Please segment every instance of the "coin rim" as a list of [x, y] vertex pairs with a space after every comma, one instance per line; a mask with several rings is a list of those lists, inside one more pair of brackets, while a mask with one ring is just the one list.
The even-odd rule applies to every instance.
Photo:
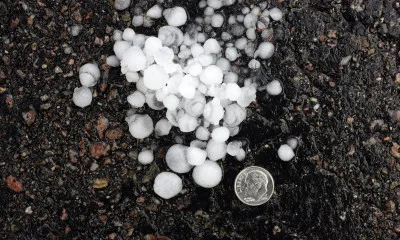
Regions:
[[[247, 167], [243, 169], [242, 169], [236, 177], [234, 182], [234, 186], [235, 194], [240, 201], [245, 204], [249, 206], [259, 206], [263, 204], [264, 204], [270, 200], [274, 192], [274, 180], [272, 176], [269, 171], [264, 168], [257, 166], [249, 166], [251, 167]], [[262, 170], [266, 171], [272, 181], [272, 193], [270, 197], [264, 202], [255, 204], [248, 203], [241, 199], [238, 194], [237, 192], [236, 185], [238, 178], [242, 172], [243, 172], [247, 169], [250, 169], [248, 168], [253, 169]]]

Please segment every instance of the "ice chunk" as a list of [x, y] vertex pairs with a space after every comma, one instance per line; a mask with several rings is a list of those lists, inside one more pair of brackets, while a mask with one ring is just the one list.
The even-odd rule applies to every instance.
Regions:
[[136, 34], [133, 36], [132, 43], [132, 44], [141, 48], [143, 48], [145, 44], [146, 38], [146, 36], [142, 34]]
[[213, 161], [216, 161], [225, 157], [227, 145], [223, 142], [216, 141], [213, 139], [212, 139], [208, 141], [206, 149], [208, 158]]
[[99, 79], [101, 74], [97, 64], [90, 63], [86, 63], [86, 64], [80, 67], [79, 74], [80, 81], [82, 85], [88, 87], [92, 87], [97, 84], [97, 82]]
[[242, 147], [242, 145], [243, 145], [241, 141], [238, 141], [237, 140], [230, 142], [227, 146], [227, 153], [232, 156], [236, 156], [239, 152]]
[[203, 114], [204, 109], [206, 104], [206, 100], [204, 95], [197, 91], [192, 99], [183, 99], [181, 103], [182, 108], [184, 109], [186, 113], [194, 117], [198, 117]]
[[161, 110], [165, 108], [165, 107], [162, 102], [158, 101], [154, 92], [149, 92], [145, 94], [146, 102], [149, 107], [154, 110]]
[[185, 68], [183, 70], [184, 72], [189, 74], [195, 77], [197, 77], [202, 71], [202, 65], [200, 63], [196, 62], [194, 63], [193, 63], [189, 65]]
[[82, 86], [82, 87], [74, 89], [73, 97], [73, 101], [76, 106], [83, 108], [90, 105], [92, 101], [92, 93], [90, 89], [88, 87]]
[[128, 41], [133, 41], [133, 39], [135, 35], [135, 31], [131, 28], [127, 28], [123, 31], [122, 38], [123, 40]]
[[256, 35], [255, 28], [248, 28], [246, 31], [246, 37], [250, 40], [255, 40], [257, 36]]
[[178, 127], [178, 121], [177, 110], [167, 110], [166, 113], [166, 117], [170, 123], [174, 126]]
[[145, 102], [145, 98], [144, 94], [139, 91], [135, 91], [134, 93], [130, 94], [127, 98], [127, 100], [132, 107], [139, 108], [143, 106]]
[[125, 74], [126, 72], [130, 71], [134, 72], [143, 70], [146, 66], [146, 57], [141, 49], [137, 46], [132, 46], [127, 49], [126, 49], [121, 61], [121, 72]]
[[113, 33], [113, 40], [116, 41], [121, 41], [122, 39], [122, 33], [123, 35], [122, 31], [118, 30], [115, 30]]
[[125, 75], [126, 78], [128, 82], [138, 82], [140, 78], [139, 74], [136, 72], [127, 72]]
[[235, 61], [237, 59], [238, 55], [237, 49], [233, 47], [228, 47], [227, 49], [226, 47], [225, 53], [225, 57], [230, 61]]
[[172, 7], [174, 8], [169, 8], [165, 10], [164, 9], [163, 15], [166, 20], [168, 24], [168, 25], [177, 27], [181, 26], [185, 24], [187, 20], [187, 15], [185, 9], [181, 7]]
[[183, 184], [181, 178], [177, 175], [173, 173], [169, 172], [161, 172], [161, 173], [157, 175], [154, 181], [153, 189], [156, 194], [161, 197], [165, 199], [169, 199], [179, 194], [179, 193], [182, 189]]
[[216, 28], [220, 28], [223, 25], [224, 21], [224, 17], [220, 14], [214, 14], [211, 18], [211, 25]]
[[149, 115], [145, 114], [144, 115], [138, 114], [134, 114], [130, 116], [129, 116], [125, 119], [129, 126], [129, 130], [131, 134], [134, 138], [141, 139], [148, 137], [153, 131], [154, 127], [153, 122]]
[[186, 173], [190, 171], [192, 167], [193, 166], [189, 164], [187, 160], [186, 153], [186, 149], [189, 147], [179, 144], [175, 144], [169, 148], [166, 154], [166, 162], [168, 167], [173, 171], [177, 173]]
[[229, 72], [225, 74], [224, 78], [223, 82], [224, 80], [224, 83], [237, 83], [238, 81], [238, 74], [233, 72]]
[[232, 127], [238, 126], [246, 117], [246, 112], [245, 108], [242, 107], [235, 103], [233, 104], [231, 104], [225, 107], [225, 113], [223, 118], [224, 120], [224, 122], [227, 126]]
[[138, 159], [139, 163], [144, 164], [142, 165], [147, 165], [152, 163], [154, 159], [153, 152], [152, 150], [145, 149], [141, 151], [138, 155]]
[[154, 53], [158, 51], [162, 46], [162, 40], [156, 37], [150, 36], [152, 37], [147, 38], [145, 42], [144, 50], [146, 54], [146, 55], [153, 56], [154, 56]]
[[209, 38], [204, 44], [203, 46], [206, 53], [217, 54], [221, 52], [221, 47], [216, 39], [212, 38]]
[[202, 126], [201, 126], [196, 129], [196, 133], [195, 134], [197, 139], [207, 141], [209, 139], [210, 135], [210, 133], [207, 128], [206, 128]]
[[295, 155], [295, 154], [292, 148], [288, 145], [287, 144], [282, 144], [278, 150], [278, 157], [283, 161], [288, 161], [292, 159]]
[[261, 67], [261, 65], [259, 61], [255, 59], [253, 59], [248, 63], [248, 67], [251, 69], [257, 69]]
[[208, 160], [206, 160], [203, 165], [197, 166], [195, 167], [193, 171], [192, 176], [196, 184], [197, 184], [202, 187], [207, 188], [211, 188], [217, 186], [220, 182], [222, 178], [222, 170], [220, 166], [215, 162]]
[[258, 16], [256, 14], [252, 13], [248, 13], [245, 17], [243, 23], [245, 27], [249, 29], [250, 28], [254, 28], [256, 27], [257, 19], [258, 21]]
[[162, 8], [158, 5], [156, 4], [147, 11], [146, 15], [151, 18], [156, 19], [161, 18], [162, 16]]
[[155, 126], [155, 135], [158, 136], [163, 136], [168, 135], [170, 131], [172, 126], [170, 122], [167, 119], [163, 118], [158, 121]]
[[207, 0], [207, 5], [212, 8], [214, 9], [218, 9], [222, 7], [223, 5], [223, 0]]
[[197, 58], [198, 62], [204, 67], [211, 65], [213, 62], [214, 61], [212, 56], [209, 54], [203, 54], [198, 57]]
[[202, 149], [206, 149], [207, 145], [207, 142], [198, 140], [194, 140], [190, 142], [190, 147], [194, 147]]
[[222, 106], [221, 105], [220, 100], [217, 98], [212, 98], [214, 99], [210, 101], [205, 105], [203, 115], [206, 120], [215, 125], [218, 125], [220, 120], [224, 117], [224, 112], [225, 112]]
[[179, 92], [179, 86], [183, 78], [183, 74], [178, 73], [173, 75], [172, 75], [169, 79], [167, 83], [167, 87], [169, 92], [173, 94], [178, 94]]
[[173, 26], [164, 26], [160, 28], [158, 32], [158, 37], [162, 42], [163, 45], [169, 47], [175, 46], [179, 46], [182, 44], [183, 40], [183, 35], [182, 31], [178, 28]]
[[115, 0], [115, 4], [114, 5], [116, 10], [124, 10], [129, 7], [129, 6], [131, 2], [131, 0]]
[[293, 137], [294, 138], [289, 138], [287, 141], [287, 143], [293, 150], [297, 148], [298, 144], [298, 142], [297, 138]]
[[249, 106], [252, 101], [256, 100], [256, 88], [252, 85], [249, 86], [241, 88], [241, 94], [239, 98], [238, 97], [237, 102], [240, 106], [245, 107]]
[[275, 51], [275, 46], [270, 42], [264, 42], [260, 44], [254, 54], [254, 57], [259, 57], [262, 59], [267, 59], [272, 57]]
[[216, 141], [217, 142], [225, 142], [229, 137], [229, 133], [230, 135], [229, 129], [226, 127], [218, 127], [214, 129], [211, 134], [212, 139]]
[[223, 73], [221, 69], [218, 66], [214, 65], [210, 65], [203, 69], [203, 70], [200, 75], [200, 81], [208, 85], [214, 85], [221, 84], [223, 79]]
[[204, 53], [204, 49], [200, 44], [196, 43], [192, 45], [190, 49], [191, 51], [191, 53], [193, 57], [197, 57], [203, 54]]
[[243, 161], [245, 158], [246, 157], [246, 153], [244, 149], [240, 148], [236, 156], [236, 159], [239, 161]]
[[169, 95], [163, 99], [163, 103], [166, 108], [170, 110], [174, 110], [178, 107], [179, 103], [179, 98], [174, 95]]
[[126, 50], [132, 46], [132, 43], [127, 41], [116, 41], [113, 47], [114, 52], [117, 57], [121, 60], [122, 59], [124, 54]]
[[229, 71], [231, 67], [231, 64], [228, 59], [224, 58], [219, 58], [216, 63], [216, 64], [223, 72], [224, 73], [230, 72]]
[[112, 56], [108, 56], [106, 60], [106, 64], [111, 67], [116, 67], [120, 66], [120, 60], [114, 55], [110, 55]]
[[144, 22], [144, 17], [141, 15], [136, 15], [138, 16], [134, 16], [132, 19], [132, 25], [136, 27], [142, 26]]
[[136, 84], [136, 89], [144, 94], [145, 94], [150, 90], [144, 85], [143, 78], [142, 76], [141, 79], [140, 77]]
[[192, 165], [197, 166], [203, 164], [205, 161], [207, 156], [207, 152], [199, 148], [195, 147], [188, 147], [187, 150], [187, 155], [188, 163]]
[[270, 9], [269, 12], [270, 17], [275, 21], [278, 21], [282, 19], [283, 15], [282, 11], [278, 8], [275, 7], [275, 8]]
[[227, 83], [225, 88], [225, 92], [226, 98], [230, 100], [231, 101], [235, 101], [240, 98], [241, 92], [241, 88], [235, 83]]
[[198, 124], [197, 118], [193, 117], [188, 114], [184, 114], [183, 116], [178, 119], [178, 123], [179, 127], [182, 132], [191, 132], [195, 130], [197, 128]]
[[168, 47], [160, 47], [154, 54], [154, 59], [156, 63], [162, 66], [169, 66], [169, 67], [171, 66], [167, 64], [173, 64], [174, 53], [172, 49]]
[[278, 80], [274, 80], [272, 81], [266, 85], [266, 89], [268, 93], [269, 94], [274, 96], [278, 95], [282, 93], [282, 88], [281, 84]]
[[144, 85], [148, 88], [152, 90], [156, 90], [161, 88], [165, 86], [169, 78], [168, 74], [167, 74], [162, 66], [155, 64], [153, 64], [144, 70], [144, 78], [143, 76]]

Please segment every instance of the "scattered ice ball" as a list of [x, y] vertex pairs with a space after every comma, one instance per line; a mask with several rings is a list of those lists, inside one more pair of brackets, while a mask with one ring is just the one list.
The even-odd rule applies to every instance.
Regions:
[[210, 65], [203, 69], [203, 70], [200, 75], [200, 81], [208, 85], [214, 85], [221, 84], [223, 80], [223, 73], [221, 69], [218, 66], [214, 65]]
[[214, 99], [210, 101], [205, 105], [203, 115], [206, 120], [215, 125], [218, 125], [220, 120], [224, 117], [224, 109], [221, 105], [220, 100], [217, 98], [212, 98]]
[[152, 90], [156, 90], [161, 88], [165, 86], [169, 78], [168, 74], [167, 74], [162, 66], [155, 64], [153, 64], [144, 70], [143, 80], [146, 87]]
[[144, 105], [145, 101], [145, 95], [139, 91], [135, 91], [134, 93], [130, 94], [127, 98], [128, 103], [133, 107], [138, 108], [142, 107]]
[[225, 53], [225, 57], [230, 61], [235, 61], [237, 59], [238, 55], [237, 49], [233, 47], [228, 47], [227, 49], [226, 47]]
[[186, 149], [189, 147], [179, 144], [175, 144], [169, 148], [166, 154], [166, 162], [169, 168], [173, 171], [177, 173], [186, 173], [190, 171], [192, 167], [193, 166], [188, 163], [187, 158]]
[[118, 40], [120, 41], [116, 41], [113, 47], [114, 52], [117, 57], [121, 60], [122, 59], [124, 54], [126, 50], [132, 46], [131, 42], [126, 41], [122, 41]]
[[135, 35], [135, 31], [131, 28], [127, 28], [123, 31], [122, 38], [123, 40], [128, 41], [132, 41]]
[[106, 60], [106, 64], [111, 67], [116, 67], [120, 66], [120, 60], [114, 55], [110, 55], [112, 56], [108, 56]]
[[177, 175], [173, 173], [169, 172], [161, 172], [161, 173], [157, 175], [154, 181], [153, 189], [156, 194], [161, 197], [165, 199], [169, 199], [179, 194], [179, 193], [182, 189], [183, 186], [181, 178]]
[[269, 10], [269, 14], [271, 18], [275, 21], [278, 21], [282, 19], [283, 15], [282, 11], [278, 8], [273, 8]]
[[147, 11], [146, 15], [151, 18], [156, 19], [161, 18], [162, 16], [162, 8], [158, 5], [156, 4]]
[[151, 150], [145, 149], [141, 151], [138, 155], [138, 159], [139, 163], [144, 164], [142, 165], [147, 165], [152, 163], [154, 159], [153, 151]]
[[90, 63], [86, 63], [86, 64], [80, 67], [79, 74], [80, 81], [82, 85], [88, 87], [92, 87], [96, 85], [99, 79], [101, 74], [97, 64]]
[[76, 106], [83, 108], [90, 105], [92, 101], [92, 93], [90, 89], [88, 87], [82, 86], [82, 87], [74, 89], [73, 97], [73, 101]]
[[274, 80], [272, 81], [266, 85], [266, 87], [267, 93], [274, 96], [278, 95], [282, 93], [282, 87], [281, 83], [277, 80]]
[[203, 46], [205, 51], [208, 53], [217, 54], [221, 52], [221, 47], [216, 39], [212, 38], [209, 38], [204, 44]]
[[272, 57], [275, 51], [275, 46], [270, 42], [262, 42], [258, 47], [258, 48], [255, 53], [255, 57], [260, 57], [262, 59], [267, 59]]
[[197, 184], [202, 187], [206, 188], [210, 188], [214, 187], [218, 185], [222, 179], [222, 170], [220, 166], [215, 162], [208, 160], [206, 160], [203, 165], [197, 166], [195, 167], [193, 171], [192, 176], [196, 184]]
[[188, 147], [187, 150], [187, 155], [188, 163], [194, 166], [202, 165], [205, 161], [207, 156], [207, 152], [199, 148], [195, 147]]
[[127, 81], [130, 82], [135, 82], [135, 83], [139, 81], [140, 77], [138, 73], [136, 72], [134, 72], [128, 71], [125, 75]]
[[202, 126], [201, 126], [196, 129], [196, 133], [195, 134], [197, 139], [207, 141], [209, 139], [210, 135], [210, 133], [207, 128], [206, 128]]
[[163, 103], [166, 108], [170, 110], [174, 110], [178, 107], [180, 100], [179, 102], [179, 98], [174, 95], [169, 95], [163, 99]]
[[129, 7], [129, 6], [131, 2], [131, 0], [115, 0], [115, 4], [114, 5], [116, 10], [124, 10]]
[[141, 139], [148, 137], [153, 131], [154, 127], [153, 122], [150, 116], [146, 114], [143, 115], [139, 114], [134, 114], [130, 116], [129, 116], [125, 119], [129, 126], [129, 130], [131, 134], [134, 138]]
[[168, 24], [168, 25], [177, 27], [181, 26], [185, 24], [187, 20], [187, 16], [186, 11], [184, 8], [180, 7], [172, 7], [174, 8], [169, 8], [164, 10], [163, 15], [166, 20]]
[[183, 35], [182, 31], [178, 28], [173, 26], [164, 26], [160, 28], [158, 32], [158, 37], [161, 41], [163, 45], [168, 47], [175, 46], [179, 46], [182, 44], [183, 40]]
[[246, 157], [246, 153], [244, 149], [240, 148], [236, 156], [236, 159], [239, 161], [243, 161], [245, 158]]
[[222, 27], [222, 26], [224, 22], [224, 17], [220, 14], [214, 14], [211, 18], [211, 24], [213, 27], [218, 28]]
[[243, 145], [241, 141], [238, 141], [237, 140], [230, 142], [227, 146], [227, 153], [232, 156], [236, 156], [239, 152], [242, 147], [242, 145]]
[[134, 72], [144, 70], [146, 66], [146, 63], [147, 59], [145, 55], [142, 50], [137, 46], [132, 46], [127, 49], [126, 48], [122, 56], [121, 65], [121, 72], [125, 74], [126, 72], [130, 71]]
[[223, 0], [207, 0], [207, 5], [212, 8], [214, 9], [218, 9], [222, 7], [223, 5]]
[[288, 161], [292, 159], [295, 155], [295, 154], [292, 148], [287, 144], [282, 144], [278, 150], [278, 154], [279, 158], [283, 161]]
[[191, 116], [187, 114], [184, 114], [183, 116], [178, 119], [178, 121], [179, 129], [183, 132], [191, 132], [195, 130], [198, 125], [198, 121], [197, 118]]
[[219, 142], [212, 139], [208, 141], [206, 149], [208, 158], [213, 161], [216, 161], [225, 157], [226, 153], [226, 146], [225, 142]]
[[297, 148], [298, 144], [299, 143], [297, 138], [293, 137], [294, 138], [289, 138], [287, 141], [287, 143], [293, 150]]
[[158, 121], [155, 126], [155, 135], [158, 136], [163, 136], [168, 135], [172, 127], [171, 123], [166, 119], [164, 118]]
[[138, 16], [134, 16], [132, 19], [132, 24], [134, 27], [138, 27], [143, 25], [144, 21], [144, 17], [141, 15], [136, 15]]
[[228, 128], [224, 127], [218, 127], [214, 129], [211, 134], [212, 139], [218, 142], [223, 142], [227, 141], [229, 137], [229, 133], [230, 133]]

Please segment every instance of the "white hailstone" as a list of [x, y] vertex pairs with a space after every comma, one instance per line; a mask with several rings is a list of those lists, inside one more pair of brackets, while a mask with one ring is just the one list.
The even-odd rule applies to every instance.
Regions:
[[152, 163], [154, 159], [153, 151], [151, 150], [145, 149], [141, 151], [138, 155], [138, 159], [139, 163], [144, 164], [142, 165], [147, 165]]
[[256, 101], [256, 89], [252, 84], [251, 86], [243, 87], [241, 89], [241, 94], [239, 98], [238, 97], [237, 102], [240, 106], [245, 107], [249, 106], [255, 99]]
[[298, 142], [297, 138], [294, 137], [289, 139], [288, 138], [287, 143], [293, 150], [297, 148], [298, 144]]
[[166, 20], [168, 24], [168, 25], [177, 27], [181, 26], [185, 24], [187, 20], [187, 15], [185, 9], [181, 7], [172, 7], [174, 8], [169, 8], [164, 10], [163, 15]]
[[121, 61], [121, 72], [124, 74], [129, 71], [134, 72], [144, 70], [146, 66], [146, 57], [142, 50], [137, 46], [131, 46], [130, 48], [126, 49]]
[[194, 62], [196, 63], [193, 63], [189, 65], [183, 69], [184, 72], [190, 74], [192, 76], [196, 77], [201, 74], [202, 70], [203, 70], [202, 65], [198, 62]]
[[131, 28], [127, 28], [123, 31], [122, 38], [125, 41], [133, 41], [133, 39], [135, 35], [135, 31]]
[[236, 103], [234, 103], [225, 107], [225, 113], [223, 119], [225, 124], [229, 127], [234, 127], [239, 125], [246, 117], [246, 109], [240, 106]]
[[236, 17], [234, 15], [230, 15], [228, 18], [228, 24], [231, 25], [232, 25], [236, 23]]
[[129, 6], [131, 2], [131, 0], [115, 0], [115, 4], [114, 5], [116, 10], [124, 10], [129, 7]]
[[152, 26], [153, 26], [154, 22], [149, 16], [145, 15], [144, 17], [143, 26], [144, 27], [148, 28]]
[[261, 63], [257, 60], [255, 59], [253, 59], [248, 63], [248, 67], [251, 69], [257, 69], [261, 67]]
[[225, 142], [216, 141], [213, 139], [212, 139], [208, 141], [206, 149], [208, 158], [213, 161], [216, 161], [225, 157], [227, 145], [226, 146]]
[[289, 145], [285, 144], [284, 144], [280, 146], [278, 150], [278, 157], [283, 161], [288, 161], [292, 159], [295, 155], [294, 151], [293, 150]]
[[111, 67], [116, 67], [120, 66], [120, 60], [114, 55], [110, 55], [112, 56], [108, 56], [106, 60], [106, 64]]
[[203, 115], [206, 120], [215, 125], [218, 125], [220, 120], [224, 117], [224, 109], [221, 105], [220, 100], [217, 98], [212, 98], [214, 99], [210, 101], [205, 105]]
[[206, 104], [206, 100], [204, 95], [197, 91], [196, 92], [193, 98], [192, 99], [188, 99], [184, 98], [180, 103], [181, 108], [188, 114], [194, 117], [198, 117], [202, 115], [204, 111], [204, 108]]
[[127, 49], [131, 47], [132, 45], [132, 43], [127, 41], [122, 41], [118, 40], [120, 41], [116, 41], [113, 47], [114, 52], [117, 57], [121, 60], [123, 57], [123, 56]]
[[221, 52], [221, 47], [216, 39], [212, 38], [209, 38], [203, 45], [204, 49], [206, 53], [217, 54]]
[[255, 53], [255, 57], [260, 57], [262, 59], [267, 59], [273, 56], [273, 55], [275, 51], [275, 46], [270, 42], [262, 42], [258, 47], [258, 48]]
[[128, 82], [136, 82], [134, 83], [138, 82], [138, 81], [140, 78], [139, 74], [136, 72], [130, 72], [130, 71], [126, 73], [125, 76]]
[[232, 5], [237, 1], [235, 0], [224, 0], [222, 1], [224, 6], [228, 6]]
[[246, 153], [244, 149], [240, 148], [236, 156], [235, 156], [238, 161], [243, 161], [245, 159], [246, 155]]
[[187, 155], [188, 163], [194, 166], [202, 165], [205, 161], [207, 157], [207, 152], [199, 148], [195, 147], [188, 147], [186, 151], [187, 151]]
[[186, 59], [190, 57], [191, 53], [190, 49], [186, 48], [185, 49], [181, 49], [178, 55], [178, 58], [182, 59]]
[[165, 199], [169, 199], [179, 194], [179, 193], [182, 189], [183, 186], [181, 178], [177, 175], [173, 173], [169, 172], [161, 172], [161, 173], [157, 175], [154, 181], [153, 189], [156, 194], [161, 197]]
[[167, 74], [162, 66], [155, 64], [153, 64], [145, 69], [144, 71], [143, 78], [144, 85], [148, 88], [152, 90], [156, 90], [161, 88], [165, 86], [169, 78], [168, 74]]
[[274, 21], [278, 21], [282, 19], [283, 15], [282, 11], [280, 9], [276, 8], [273, 8], [269, 10], [269, 15]]
[[200, 75], [200, 81], [207, 85], [217, 85], [222, 83], [223, 79], [223, 74], [222, 69], [215, 65], [210, 65], [203, 69], [203, 70]]
[[[221, 35], [221, 39], [226, 42], [232, 39], [232, 35], [227, 32], [222, 32]], [[226, 46], [227, 46], [232, 43], [227, 43]]]
[[168, 149], [168, 150], [165, 157], [167, 165], [171, 170], [177, 173], [186, 173], [190, 171], [192, 167], [193, 166], [189, 164], [187, 160], [186, 149], [189, 147], [180, 144], [176, 144], [172, 146]]
[[174, 95], [169, 95], [162, 100], [165, 107], [170, 110], [174, 110], [178, 107], [179, 103], [179, 98]]
[[161, 110], [165, 108], [165, 107], [162, 102], [158, 101], [156, 98], [156, 94], [152, 92], [149, 92], [145, 94], [146, 102], [149, 107], [154, 110]]
[[227, 83], [226, 86], [225, 91], [226, 89], [226, 97], [231, 101], [235, 101], [240, 98], [241, 92], [241, 88], [235, 83]]
[[237, 83], [238, 79], [238, 74], [233, 72], [229, 72], [225, 74], [223, 82], [226, 83]]
[[201, 8], [205, 8], [207, 6], [207, 2], [205, 0], [201, 0], [198, 5], [200, 9]]
[[214, 14], [211, 18], [211, 26], [218, 28], [219, 28], [223, 25], [224, 21], [224, 17], [220, 14]]
[[168, 47], [162, 47], [155, 51], [154, 54], [154, 59], [156, 63], [162, 66], [172, 66], [168, 64], [173, 64], [174, 53], [172, 49]]
[[236, 156], [239, 152], [242, 147], [242, 142], [240, 141], [235, 140], [235, 141], [230, 142], [227, 146], [227, 153], [232, 156]]
[[229, 61], [235, 61], [237, 59], [238, 55], [237, 49], [233, 47], [228, 47], [227, 49], [226, 47], [225, 56]]
[[244, 20], [244, 15], [238, 15], [237, 14], [236, 19], [238, 22], [243, 22]]
[[268, 2], [264, 1], [264, 2], [259, 3], [259, 6], [261, 10], [267, 9], [265, 8], [268, 6]]
[[240, 50], [244, 50], [247, 44], [247, 39], [243, 37], [238, 39], [235, 42], [235, 47]]
[[207, 145], [207, 142], [198, 140], [194, 140], [190, 142], [190, 147], [194, 147], [202, 149], [206, 149]]
[[255, 30], [255, 28], [248, 28], [246, 31], [246, 37], [250, 40], [255, 40], [257, 37]]
[[[192, 99], [195, 95], [196, 90], [196, 86], [190, 82], [188, 81], [183, 80], [180, 84], [179, 87], [179, 92], [184, 98], [188, 99]], [[187, 74], [184, 78], [187, 76], [188, 76]]]
[[204, 95], [208, 92], [208, 90], [207, 86], [203, 83], [199, 83], [198, 87], [197, 85], [197, 90]]
[[211, 134], [212, 139], [218, 142], [224, 142], [228, 140], [229, 136], [230, 133], [228, 128], [226, 127], [218, 127], [214, 129]]
[[162, 8], [160, 6], [156, 4], [147, 11], [146, 16], [151, 17], [149, 18], [157, 19], [162, 17]]
[[197, 38], [197, 42], [202, 43], [204, 43], [206, 41], [206, 37], [205, 33], [198, 33]]
[[195, 130], [198, 126], [198, 122], [197, 118], [193, 117], [188, 114], [184, 114], [183, 116], [178, 119], [178, 121], [179, 129], [183, 132], [191, 132]]
[[214, 13], [214, 9], [210, 7], [206, 7], [204, 10], [204, 15], [207, 16], [212, 16]]
[[69, 30], [71, 35], [75, 37], [78, 36], [81, 31], [83, 27], [80, 25], [73, 25]]
[[135, 34], [132, 40], [132, 44], [135, 46], [137, 46], [141, 48], [143, 48], [145, 43], [146, 37], [145, 35], [141, 34]]
[[101, 74], [97, 64], [89, 63], [86, 64], [80, 67], [79, 73], [80, 83], [84, 86], [88, 87], [92, 87], [97, 84]]
[[144, 17], [141, 15], [137, 15], [133, 17], [132, 20], [132, 24], [134, 27], [138, 27], [143, 25], [144, 21]]
[[201, 126], [196, 129], [195, 135], [197, 139], [207, 141], [209, 139], [210, 135], [210, 133], [207, 128], [206, 128], [202, 126]]
[[204, 188], [210, 188], [214, 187], [218, 185], [222, 179], [222, 170], [220, 166], [215, 162], [208, 160], [206, 160], [203, 165], [197, 166], [195, 167], [192, 174], [193, 179], [195, 183]]
[[144, 94], [139, 91], [135, 91], [134, 93], [130, 94], [127, 98], [128, 103], [133, 107], [138, 108], [142, 107], [143, 106], [145, 102], [145, 98]]
[[139, 114], [134, 114], [130, 116], [129, 116], [125, 119], [129, 126], [129, 130], [131, 134], [134, 138], [141, 139], [148, 137], [153, 131], [154, 127], [153, 122], [150, 116], [146, 114], [143, 115]]
[[219, 58], [216, 63], [216, 65], [224, 72], [222, 73], [227, 73], [231, 68], [231, 64], [229, 60], [225, 58]]
[[143, 78], [144, 77], [140, 77], [138, 81], [136, 83], [136, 89], [144, 94], [145, 94], [150, 90], [144, 85]]
[[114, 30], [113, 35], [113, 39], [116, 43], [116, 41], [121, 41], [122, 39], [122, 33], [123, 35], [122, 31], [118, 30]]
[[282, 87], [281, 83], [277, 80], [274, 80], [272, 81], [266, 85], [266, 87], [267, 93], [274, 96], [278, 95], [282, 93]]
[[92, 93], [90, 89], [88, 87], [82, 86], [82, 87], [74, 89], [73, 97], [73, 101], [76, 106], [83, 108], [90, 105], [92, 101]]
[[206, 67], [212, 64], [213, 62], [213, 57], [209, 54], [203, 54], [198, 57], [197, 58], [198, 62], [204, 67]]
[[256, 14], [254, 15], [258, 15], [259, 14], [261, 10], [260, 7], [254, 7], [253, 9], [252, 7], [251, 13]]
[[256, 25], [258, 18], [257, 14], [252, 13], [248, 13], [245, 17], [243, 23], [246, 28], [255, 28], [256, 26]]
[[147, 56], [148, 55], [153, 56], [155, 52], [157, 52], [161, 47], [162, 49], [162, 40], [156, 37], [150, 36], [152, 37], [148, 37], [145, 42], [144, 50]]
[[230, 135], [232, 137], [238, 134], [240, 129], [239, 126], [234, 126], [236, 127], [229, 127]]
[[155, 135], [158, 136], [163, 136], [168, 135], [172, 127], [171, 123], [166, 119], [164, 118], [158, 121], [155, 126]]
[[207, 5], [212, 8], [214, 9], [218, 9], [222, 7], [223, 5], [223, 0], [207, 0]]
[[243, 9], [241, 10], [243, 14], [248, 14], [250, 12], [250, 8], [248, 7], [243, 7], [245, 8], [241, 8]]
[[204, 53], [204, 49], [200, 44], [196, 43], [192, 45], [191, 46], [190, 50], [193, 57], [197, 57], [203, 54]]

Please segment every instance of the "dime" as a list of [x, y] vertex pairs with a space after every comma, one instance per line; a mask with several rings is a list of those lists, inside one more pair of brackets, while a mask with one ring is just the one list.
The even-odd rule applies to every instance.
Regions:
[[251, 166], [244, 169], [238, 174], [235, 180], [234, 186], [236, 194], [240, 201], [248, 205], [253, 206], [258, 206], [263, 204], [268, 201], [271, 197], [274, 191], [274, 181], [271, 175], [268, 171], [263, 168], [255, 166]]

